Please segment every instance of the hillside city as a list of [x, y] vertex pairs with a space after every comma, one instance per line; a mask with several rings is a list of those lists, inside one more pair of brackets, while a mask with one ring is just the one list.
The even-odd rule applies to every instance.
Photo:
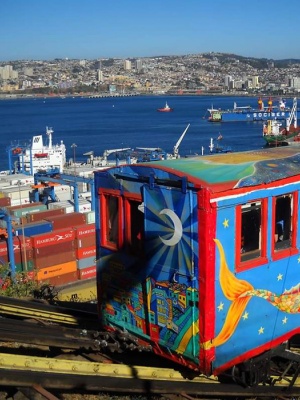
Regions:
[[232, 54], [216, 53], [208, 53], [177, 56], [166, 56], [148, 57], [136, 59], [119, 59], [111, 58], [92, 60], [80, 59], [25, 60], [6, 62], [0, 62], [0, 97], [47, 95], [70, 95], [109, 96], [147, 94], [157, 95], [162, 94], [192, 94], [196, 95], [205, 94], [238, 94], [243, 95], [259, 94], [294, 95], [300, 92], [300, 60], [273, 60], [244, 57]]

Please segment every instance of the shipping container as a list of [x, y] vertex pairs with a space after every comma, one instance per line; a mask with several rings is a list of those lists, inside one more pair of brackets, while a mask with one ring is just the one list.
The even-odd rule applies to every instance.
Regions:
[[7, 176], [6, 181], [9, 182], [10, 185], [16, 186], [18, 187], [20, 183], [20, 187], [22, 187], [26, 185], [30, 185], [30, 188], [34, 183], [34, 178], [32, 175], [20, 174], [13, 174]]
[[38, 254], [34, 254], [33, 256], [34, 262], [36, 269], [41, 269], [50, 267], [56, 265], [73, 261], [76, 261], [76, 254], [74, 250], [68, 250], [70, 251], [65, 251], [60, 253], [56, 253], [46, 256], [39, 256]]
[[43, 284], [49, 284], [56, 287], [64, 286], [77, 281], [78, 279], [78, 275], [77, 271], [73, 271], [75, 272], [71, 272], [55, 276], [49, 278], [43, 279], [38, 280], [38, 283]]
[[52, 244], [60, 243], [64, 243], [70, 241], [74, 241], [75, 237], [75, 233], [73, 229], [67, 228], [65, 229], [57, 230], [52, 232], [46, 233], [39, 235], [35, 235], [31, 236], [32, 246], [32, 247], [36, 248], [41, 247], [48, 246]]
[[52, 223], [53, 229], [54, 230], [63, 229], [67, 227], [73, 227], [79, 225], [85, 224], [85, 217], [82, 213], [76, 212], [72, 212], [74, 213], [65, 214], [48, 218], [46, 220]]
[[45, 257], [54, 254], [59, 254], [64, 252], [73, 251], [75, 250], [75, 241], [73, 240], [71, 241], [65, 242], [61, 243], [61, 242], [51, 244], [47, 246], [37, 248], [33, 247], [33, 252], [35, 257]]
[[16, 236], [25, 234], [24, 235], [28, 237], [44, 234], [52, 232], [52, 225], [50, 222], [43, 220], [44, 221], [39, 221], [31, 223], [27, 223], [23, 225], [14, 225], [13, 227], [14, 233]]
[[37, 280], [37, 281], [44, 280], [57, 276], [59, 276], [67, 273], [76, 272], [77, 270], [77, 265], [76, 261], [69, 261], [71, 262], [62, 263], [50, 266], [46, 268], [38, 269], [40, 270], [35, 271], [35, 276]]
[[4, 197], [0, 197], [0, 206], [1, 208], [6, 207], [11, 205], [11, 199], [9, 197], [3, 196]]
[[89, 236], [95, 236], [96, 234], [95, 228], [95, 224], [85, 224], [81, 225], [78, 225], [73, 227], [73, 228], [75, 232], [75, 237], [78, 239]]
[[[79, 199], [78, 202], [78, 211], [81, 213], [87, 212], [91, 211], [91, 202], [89, 200], [83, 199]], [[70, 201], [70, 202], [74, 207], [75, 210], [75, 205], [74, 201]]]
[[15, 200], [29, 197], [29, 192], [32, 191], [32, 186], [30, 185], [25, 185], [23, 186], [11, 186], [7, 188], [1, 188], [1, 192], [4, 193], [5, 196]]
[[96, 260], [95, 256], [93, 256], [89, 257], [80, 259], [77, 259], [77, 269], [84, 269], [88, 267], [95, 266], [96, 264]]
[[92, 257], [96, 257], [96, 246], [90, 246], [92, 247], [84, 248], [80, 248], [76, 249], [76, 258], [79, 259], [87, 258]]
[[91, 211], [84, 213], [85, 214], [86, 222], [87, 224], [91, 224], [95, 223], [95, 211]]
[[[26, 237], [21, 236], [19, 237], [14, 237], [13, 240], [13, 245], [14, 253], [20, 252], [21, 251], [25, 248], [27, 250], [31, 250], [32, 248], [30, 239]], [[0, 242], [0, 257], [7, 255], [8, 255], [8, 245], [7, 240], [3, 240], [1, 241]]]
[[31, 203], [30, 202], [31, 206], [27, 207], [20, 206], [20, 207], [10, 211], [11, 215], [15, 216], [16, 217], [20, 217], [24, 216], [30, 212], [31, 213], [36, 213], [38, 212], [47, 210], [47, 206], [44, 204], [39, 204]]
[[23, 249], [16, 252], [14, 252], [14, 259], [15, 263], [22, 263], [25, 265], [27, 262], [32, 261], [33, 261], [33, 250], [31, 249], [24, 251], [24, 249]]
[[92, 266], [84, 269], [81, 269], [77, 271], [79, 280], [83, 280], [92, 278], [96, 277], [96, 266]]
[[24, 272], [25, 273], [33, 271], [35, 267], [34, 262], [33, 260], [26, 260], [26, 264], [25, 262], [15, 263], [15, 272], [18, 273]]
[[41, 221], [47, 218], [58, 215], [61, 215], [65, 213], [64, 209], [58, 208], [57, 209], [41, 211], [37, 213], [36, 212], [32, 213], [30, 210], [30, 212], [26, 214], [27, 222], [32, 222]]
[[59, 201], [57, 202], [49, 203], [48, 206], [49, 209], [53, 209], [62, 208], [66, 214], [69, 214], [74, 212], [74, 205], [73, 205], [68, 201]]
[[[20, 207], [20, 205], [14, 205], [16, 206], [11, 205], [11, 206], [5, 208], [6, 211], [11, 215], [13, 215], [13, 211], [19, 209]], [[39, 202], [33, 203], [27, 204], [21, 207], [24, 208], [29, 208], [33, 206], [34, 205], [41, 205], [44, 203]]]
[[92, 236], [88, 236], [84, 237], [81, 239], [76, 239], [75, 242], [76, 248], [84, 248], [89, 247], [96, 246], [96, 236], [94, 235]]

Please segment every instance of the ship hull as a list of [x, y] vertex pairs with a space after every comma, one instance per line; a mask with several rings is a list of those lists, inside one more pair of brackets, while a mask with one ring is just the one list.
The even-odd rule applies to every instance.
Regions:
[[168, 108], [168, 109], [165, 108], [161, 108], [156, 110], [159, 112], [171, 112], [174, 110], [172, 108]]
[[251, 122], [273, 120], [286, 120], [290, 115], [290, 110], [280, 111], [273, 111], [269, 112], [257, 110], [242, 110], [240, 111], [213, 111], [210, 116], [208, 120], [211, 122]]

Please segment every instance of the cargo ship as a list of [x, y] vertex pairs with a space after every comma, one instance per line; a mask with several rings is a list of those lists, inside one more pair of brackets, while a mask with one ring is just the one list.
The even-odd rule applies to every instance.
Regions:
[[212, 107], [207, 109], [208, 113], [208, 121], [211, 122], [253, 122], [257, 121], [278, 120], [285, 120], [290, 117], [291, 112], [292, 108], [286, 106], [286, 102], [284, 100], [280, 100], [278, 105], [273, 105], [273, 101], [269, 97], [267, 106], [264, 105], [262, 98], [258, 98], [258, 103], [256, 108], [251, 106], [237, 106], [235, 101], [232, 109], [223, 110]]
[[[66, 163], [66, 148], [62, 140], [59, 144], [53, 145], [52, 140], [53, 129], [46, 126], [46, 132], [48, 143], [44, 145], [43, 139], [43, 135], [39, 135], [33, 136], [31, 146], [26, 146], [14, 145], [7, 149], [9, 154], [9, 166], [10, 172], [18, 170], [32, 175], [40, 170], [49, 171], [47, 170], [60, 171], [61, 172]], [[13, 165], [13, 156], [17, 156], [17, 160]]]

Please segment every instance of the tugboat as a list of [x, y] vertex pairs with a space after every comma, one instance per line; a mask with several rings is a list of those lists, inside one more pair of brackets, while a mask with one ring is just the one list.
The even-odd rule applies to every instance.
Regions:
[[166, 101], [165, 107], [157, 109], [157, 111], [162, 112], [172, 112], [173, 110], [173, 108], [170, 108], [168, 104], [167, 103]]

